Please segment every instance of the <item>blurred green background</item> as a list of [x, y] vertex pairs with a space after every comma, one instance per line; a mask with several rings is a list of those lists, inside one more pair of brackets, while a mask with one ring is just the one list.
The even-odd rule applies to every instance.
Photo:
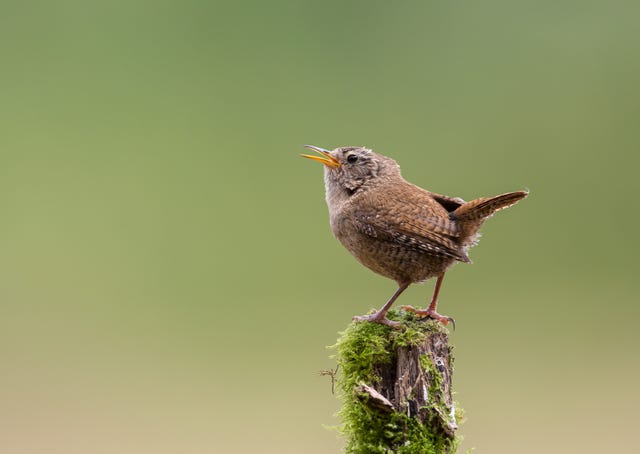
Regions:
[[[396, 285], [358, 265], [329, 232], [320, 165], [297, 157], [305, 143], [326, 147], [363, 144], [400, 161], [406, 179], [437, 192], [470, 199], [528, 187], [532, 196], [486, 223], [483, 241], [471, 253], [475, 265], [457, 265], [448, 275], [441, 294], [441, 311], [457, 318], [455, 387], [469, 420], [462, 426], [463, 448], [480, 453], [631, 452], [636, 445], [640, 344], [637, 270], [637, 181], [640, 109], [640, 3], [627, 1], [295, 1], [239, 2], [131, 0], [0, 2], [0, 216], [0, 451], [7, 453], [339, 453], [341, 441], [322, 425], [335, 425], [338, 404], [320, 370], [334, 366], [327, 348], [354, 315], [382, 305]], [[401, 304], [426, 304], [433, 282], [406, 291]]]

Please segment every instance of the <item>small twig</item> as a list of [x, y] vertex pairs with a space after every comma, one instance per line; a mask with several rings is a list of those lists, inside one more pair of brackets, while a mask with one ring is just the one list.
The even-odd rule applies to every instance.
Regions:
[[335, 388], [336, 378], [338, 371], [339, 367], [339, 363], [334, 370], [332, 369], [320, 370], [319, 373], [320, 376], [329, 376], [331, 381], [331, 390], [332, 394], [335, 394]]

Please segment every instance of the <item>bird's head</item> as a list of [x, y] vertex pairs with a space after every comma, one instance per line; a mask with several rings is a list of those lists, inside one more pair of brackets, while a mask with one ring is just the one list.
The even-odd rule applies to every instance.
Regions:
[[400, 176], [399, 167], [393, 159], [378, 154], [367, 148], [350, 146], [337, 148], [331, 151], [309, 145], [304, 146], [315, 151], [320, 155], [301, 155], [305, 157], [323, 163], [325, 170], [325, 181], [328, 192], [335, 191], [343, 192], [349, 196], [369, 187], [376, 181], [385, 177]]

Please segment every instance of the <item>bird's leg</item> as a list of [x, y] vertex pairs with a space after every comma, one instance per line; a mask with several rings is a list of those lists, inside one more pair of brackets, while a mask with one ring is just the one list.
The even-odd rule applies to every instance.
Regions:
[[445, 273], [442, 273], [437, 279], [433, 295], [431, 302], [429, 306], [426, 310], [422, 310], [416, 309], [411, 306], [402, 306], [401, 308], [406, 311], [411, 312], [421, 317], [428, 317], [437, 320], [446, 325], [451, 322], [455, 331], [455, 321], [452, 317], [446, 316], [440, 314], [436, 312], [438, 296], [440, 289]]
[[380, 310], [379, 310], [373, 314], [360, 316], [354, 316], [352, 320], [359, 321], [366, 321], [375, 322], [387, 325], [393, 327], [398, 327], [402, 324], [399, 322], [393, 321], [386, 318], [386, 314], [391, 307], [395, 301], [400, 295], [410, 284], [406, 283], [407, 284], [400, 284], [399, 288], [396, 291]]

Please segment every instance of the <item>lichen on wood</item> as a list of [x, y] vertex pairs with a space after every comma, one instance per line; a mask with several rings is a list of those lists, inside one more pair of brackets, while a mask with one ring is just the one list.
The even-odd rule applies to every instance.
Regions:
[[344, 404], [338, 414], [341, 420], [340, 431], [346, 440], [345, 452], [352, 453], [450, 454], [455, 452], [460, 439], [456, 433], [462, 412], [452, 399], [451, 381], [453, 368], [452, 348], [448, 344], [448, 330], [437, 321], [416, 319], [412, 314], [399, 311], [390, 311], [389, 317], [402, 322], [402, 328], [397, 329], [371, 322], [352, 322], [333, 347], [340, 370], [337, 380], [337, 391]]

